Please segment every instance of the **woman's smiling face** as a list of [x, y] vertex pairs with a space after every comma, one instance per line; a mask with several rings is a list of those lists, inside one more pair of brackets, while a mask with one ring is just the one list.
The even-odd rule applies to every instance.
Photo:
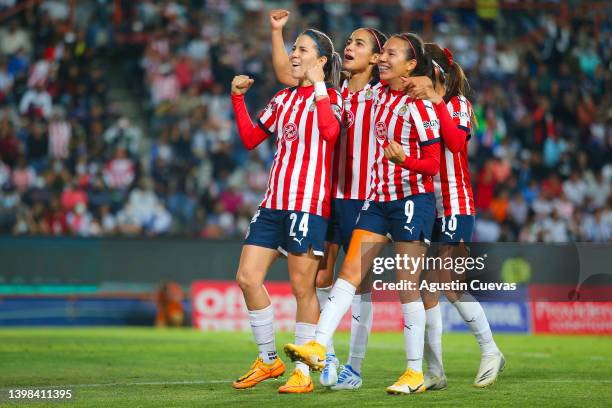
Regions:
[[315, 65], [320, 58], [326, 58], [324, 57], [319, 57], [317, 46], [312, 38], [308, 35], [300, 35], [296, 40], [294, 44], [290, 55], [291, 71], [292, 77], [299, 80], [305, 78], [305, 74], [309, 69]]
[[381, 80], [389, 81], [404, 76], [409, 76], [416, 66], [416, 60], [414, 59], [407, 60], [409, 45], [405, 40], [396, 37], [392, 37], [384, 44], [383, 51], [378, 61], [378, 66]]

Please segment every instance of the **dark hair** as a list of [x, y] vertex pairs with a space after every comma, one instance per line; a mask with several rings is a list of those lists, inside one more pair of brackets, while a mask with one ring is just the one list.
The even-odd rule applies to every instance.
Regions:
[[[386, 34], [375, 28], [369, 27], [365, 27], [364, 30], [368, 31], [373, 38], [374, 39], [373, 43], [372, 52], [375, 53], [382, 53], [384, 43], [388, 40], [388, 36]], [[377, 82], [379, 79], [379, 72], [378, 67], [379, 66], [375, 65], [372, 71], [373, 77]]]
[[437, 44], [433, 43], [427, 43], [424, 48], [431, 58], [433, 65], [432, 69], [437, 65], [439, 69], [439, 75], [436, 76], [434, 71], [434, 82], [438, 82], [444, 85], [446, 89], [445, 99], [460, 95], [464, 96], [468, 96], [470, 89], [469, 83], [462, 68], [456, 61], [452, 60], [452, 55], [450, 51], [446, 51]]
[[329, 82], [334, 88], [338, 88], [340, 84], [340, 75], [342, 67], [342, 61], [338, 52], [336, 52], [332, 40], [324, 33], [314, 29], [307, 29], [299, 35], [307, 35], [314, 41], [320, 57], [326, 56], [327, 60], [323, 68], [326, 82]]
[[410, 76], [429, 76], [431, 79], [432, 73], [432, 66], [431, 59], [425, 50], [424, 43], [420, 36], [414, 33], [402, 33], [393, 35], [392, 37], [398, 38], [408, 43], [407, 60], [416, 59], [416, 66]]
[[388, 40], [388, 36], [384, 33], [377, 29], [372, 27], [366, 27], [360, 28], [369, 32], [372, 36], [374, 38], [372, 52], [375, 53], [382, 53], [384, 43]]
[[[470, 86], [466, 76], [462, 68], [452, 57], [452, 53], [447, 48], [443, 49], [436, 43], [426, 43], [425, 49], [432, 62], [432, 79], [434, 83], [438, 82], [445, 86], [445, 95], [444, 99], [447, 103], [453, 97], [461, 95], [467, 97], [470, 92]], [[472, 112], [471, 119], [473, 127], [477, 128], [478, 124], [473, 111]], [[437, 65], [438, 69], [438, 75], [436, 75], [434, 70]]]

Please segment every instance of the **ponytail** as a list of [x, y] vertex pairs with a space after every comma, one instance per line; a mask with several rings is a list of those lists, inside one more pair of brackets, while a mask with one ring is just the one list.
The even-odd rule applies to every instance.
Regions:
[[[452, 97], [461, 96], [468, 98], [471, 91], [469, 82], [461, 66], [455, 61], [451, 52], [448, 48], [442, 49], [437, 43], [426, 43], [425, 48], [427, 53], [430, 57], [433, 65], [432, 69], [433, 73], [432, 80], [445, 86], [445, 95], [444, 99], [447, 103]], [[473, 128], [478, 128], [478, 123], [472, 109], [471, 120]], [[435, 68], [438, 68], [438, 74], [435, 73]]]
[[325, 78], [334, 88], [339, 89], [341, 81], [342, 63], [342, 59], [338, 52], [334, 51], [331, 55], [331, 57], [327, 62], [324, 68]]
[[469, 84], [465, 74], [461, 66], [457, 62], [453, 62], [449, 67], [449, 71], [446, 77], [446, 94], [450, 97], [461, 95], [466, 97], [469, 90]]
[[[432, 79], [436, 82], [444, 85], [446, 90], [445, 97], [447, 101], [452, 97], [460, 95], [467, 97], [470, 92], [470, 87], [466, 76], [461, 66], [453, 59], [453, 55], [448, 48], [442, 49], [438, 44], [432, 43], [426, 43], [425, 48], [427, 53], [430, 57], [433, 65], [434, 74]], [[438, 75], [435, 74], [435, 68], [438, 68]]]

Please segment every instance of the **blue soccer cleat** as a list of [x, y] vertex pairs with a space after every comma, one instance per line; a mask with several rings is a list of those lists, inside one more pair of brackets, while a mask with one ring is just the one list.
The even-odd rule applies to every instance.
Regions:
[[334, 354], [326, 354], [325, 365], [319, 379], [322, 386], [329, 387], [335, 385], [338, 381], [338, 373], [339, 361]]
[[331, 389], [336, 390], [356, 390], [360, 388], [362, 384], [362, 379], [361, 375], [354, 370], [351, 366], [347, 364], [346, 366], [343, 366], [339, 376], [337, 384], [331, 387]]

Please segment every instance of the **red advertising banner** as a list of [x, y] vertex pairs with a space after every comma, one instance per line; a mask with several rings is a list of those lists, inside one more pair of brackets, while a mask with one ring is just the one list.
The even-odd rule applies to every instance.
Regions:
[[[193, 323], [196, 328], [207, 331], [227, 331], [250, 330], [247, 311], [240, 288], [232, 281], [214, 281], [193, 281], [191, 291]], [[275, 315], [275, 325], [277, 331], [293, 331], [295, 323], [295, 316], [296, 304], [288, 282], [267, 282], [266, 287], [272, 299]], [[373, 331], [401, 331], [403, 327], [400, 302], [384, 303], [377, 302], [374, 306]], [[344, 331], [350, 330], [351, 318], [349, 310], [341, 322], [339, 330]]]
[[612, 302], [530, 302], [532, 321], [532, 331], [536, 333], [567, 334], [596, 334], [601, 335], [612, 334]]

